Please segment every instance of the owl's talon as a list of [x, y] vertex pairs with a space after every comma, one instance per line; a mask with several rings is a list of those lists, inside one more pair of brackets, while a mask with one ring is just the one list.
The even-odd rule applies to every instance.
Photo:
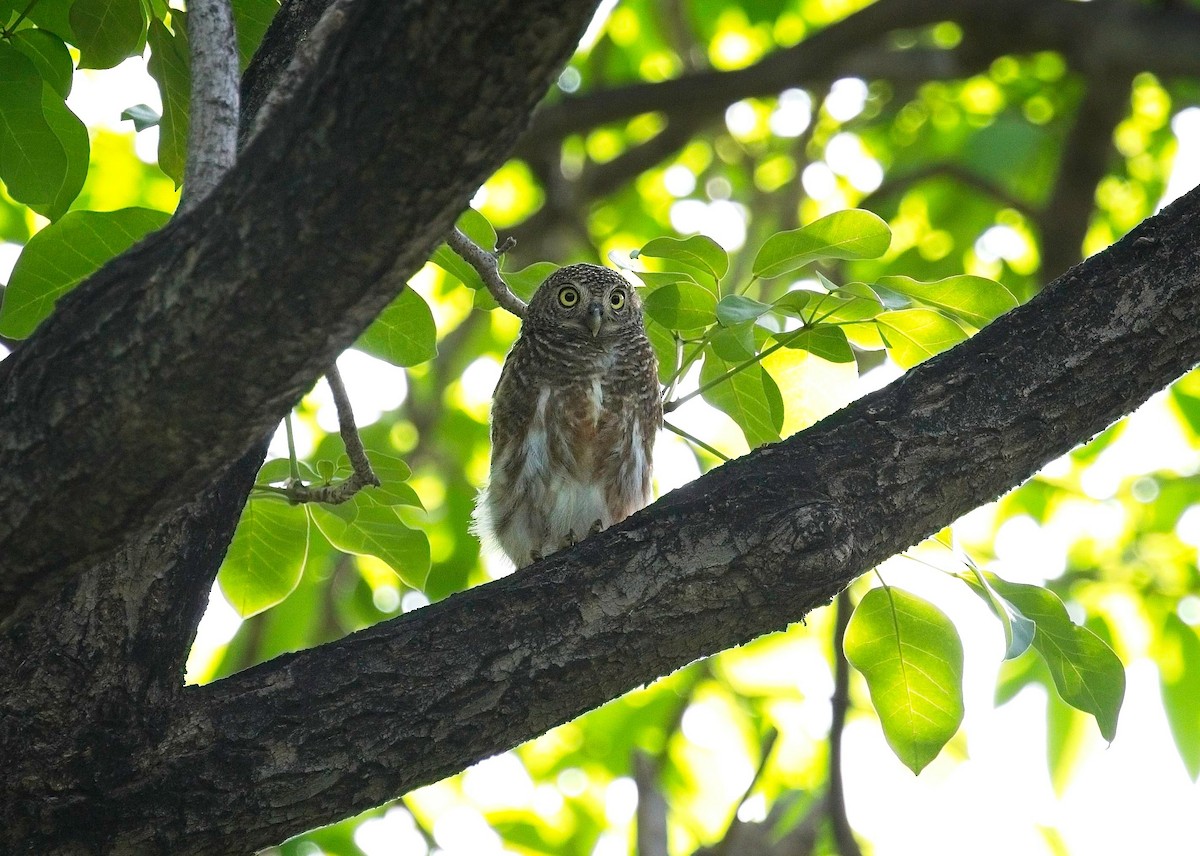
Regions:
[[530, 550], [530, 563], [535, 563], [539, 561], [543, 558], [543, 554], [537, 550]]
[[589, 536], [596, 534], [603, 530], [603, 521], [597, 518], [592, 525], [589, 532]]

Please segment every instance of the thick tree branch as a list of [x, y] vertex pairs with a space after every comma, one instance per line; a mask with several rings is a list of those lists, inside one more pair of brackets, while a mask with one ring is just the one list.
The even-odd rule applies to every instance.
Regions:
[[120, 792], [97, 797], [88, 810], [117, 817], [113, 844], [134, 850], [155, 829], [158, 843], [180, 853], [204, 852], [234, 829], [248, 847], [257, 847], [432, 782], [694, 660], [794, 622], [841, 590], [855, 576], [1021, 482], [1043, 465], [1093, 435], [1200, 360], [1200, 190], [1192, 192], [1103, 253], [1094, 256], [965, 343], [782, 443], [759, 449], [672, 493], [623, 523], [517, 573], [310, 652], [285, 656], [212, 685], [185, 692], [157, 749], [143, 754]]
[[192, 0], [188, 7], [191, 82], [187, 153], [183, 191], [179, 207], [181, 213], [192, 209], [214, 189], [232, 165], [236, 157], [239, 114], [239, 66], [232, 10], [229, 0]]
[[[42, 604], [76, 568], [150, 529], [191, 498], [271, 429], [310, 384], [392, 298], [445, 234], [478, 185], [505, 158], [524, 119], [565, 61], [592, 13], [592, 0], [494, 3], [464, 20], [441, 2], [346, 1], [345, 22], [324, 46], [317, 69], [247, 148], [226, 180], [194, 209], [107, 266], [60, 302], [55, 314], [8, 360], [0, 400], [0, 612]], [[270, 360], [259, 358], [263, 330], [277, 338]], [[406, 93], [404, 98], [377, 99], [380, 90]]]

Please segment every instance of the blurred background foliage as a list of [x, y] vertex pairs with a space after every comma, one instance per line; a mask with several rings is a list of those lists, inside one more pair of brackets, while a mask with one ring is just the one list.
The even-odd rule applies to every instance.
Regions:
[[[966, 648], [966, 724], [918, 779], [887, 750], [861, 678], [839, 657], [837, 609], [817, 610], [801, 625], [695, 664], [462, 774], [276, 848], [280, 854], [749, 854], [962, 852], [1109, 853], [1172, 848], [1191, 827], [1200, 770], [1200, 374], [1194, 371], [1087, 445], [1052, 463], [1026, 485], [962, 519], [943, 536], [885, 564], [879, 575], [935, 602], [954, 620]], [[1200, 32], [1200, 2], [946, 2], [938, 15], [910, 24], [916, 3], [827, 0], [607, 0], [513, 157], [481, 188], [472, 205], [517, 246], [503, 258], [506, 273], [546, 260], [630, 263], [630, 255], [657, 236], [705, 233], [731, 253], [731, 280], [748, 283], [754, 253], [768, 236], [851, 206], [877, 212], [894, 234], [886, 256], [823, 266], [838, 283], [900, 274], [928, 281], [965, 273], [995, 278], [1021, 301], [1200, 181], [1200, 53], [1179, 50], [1180, 39]], [[481, 557], [468, 520], [487, 469], [489, 396], [519, 323], [431, 263], [410, 284], [421, 298], [340, 360], [367, 449], [403, 461], [390, 465], [413, 491], [359, 512], [410, 534], [381, 547], [347, 538], [334, 521], [274, 503], [298, 535], [284, 547], [243, 533], [245, 567], [291, 568], [280, 595], [250, 606], [235, 595], [236, 573], [224, 571], [189, 662], [188, 681], [206, 683], [288, 651], [318, 645], [486, 581], [506, 570]], [[179, 71], [167, 62], [183, 33], [183, 16], [159, 1], [132, 4], [142, 34], [87, 31], [69, 0], [0, 1], [1, 49], [33, 26], [62, 36], [75, 66], [63, 103], [87, 127], [86, 172], [69, 211], [174, 210], [179, 172]], [[1001, 666], [1005, 640], [981, 601], [948, 574], [966, 571], [960, 554], [1009, 581], [1044, 584], [1063, 599], [1071, 616], [1108, 642], [1128, 668], [1129, 690], [1118, 735], [1107, 751], [1093, 720], [1059, 700], [1048, 671], [1030, 652]], [[785, 435], [902, 374], [884, 350], [856, 347], [848, 364], [808, 356], [770, 369], [788, 406]], [[336, 477], [342, 454], [331, 397], [320, 383], [292, 417], [297, 453], [313, 479]], [[25, 204], [8, 174], [0, 179], [0, 278], [7, 282], [30, 238], [65, 214], [63, 199]], [[696, 397], [671, 415], [676, 424], [725, 457], [746, 452], [746, 437], [735, 420]], [[657, 451], [659, 495], [720, 463], [704, 448], [664, 433]], [[235, 0], [246, 61], [275, 7], [274, 0]], [[798, 284], [797, 278], [754, 282], [748, 296], [770, 302]], [[20, 338], [0, 323], [2, 355]], [[856, 602], [878, 580], [862, 579], [849, 592]], [[287, 456], [282, 431], [271, 456]]]

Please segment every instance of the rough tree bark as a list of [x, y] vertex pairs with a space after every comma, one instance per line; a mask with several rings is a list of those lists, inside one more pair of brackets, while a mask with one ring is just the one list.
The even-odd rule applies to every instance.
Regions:
[[[0, 370], [0, 749], [0, 850], [7, 852], [206, 853], [254, 849], [385, 800], [522, 741], [687, 662], [797, 621], [871, 566], [1017, 484], [1046, 462], [1094, 434], [1200, 360], [1200, 193], [1194, 192], [964, 344], [797, 436], [722, 467], [614, 528], [518, 574], [317, 649], [284, 657], [206, 687], [181, 687], [182, 658], [254, 468], [249, 450], [385, 303], [443, 234], [476, 185], [499, 162], [586, 23], [591, 3], [496, 1], [479, 17], [452, 16], [441, 3], [344, 1], [313, 73], [250, 143], [237, 168], [191, 212], [94, 276]], [[367, 89], [405, 94], [385, 103], [365, 96]]]

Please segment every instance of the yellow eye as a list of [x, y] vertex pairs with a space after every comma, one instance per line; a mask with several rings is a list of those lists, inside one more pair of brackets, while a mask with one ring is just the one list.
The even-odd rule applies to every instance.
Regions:
[[620, 290], [616, 290], [611, 293], [609, 298], [610, 306], [615, 310], [619, 310], [623, 308], [626, 302], [626, 295], [624, 291]]
[[558, 300], [561, 305], [566, 308], [571, 308], [578, 304], [580, 297], [579, 291], [574, 286], [565, 286], [558, 292]]

